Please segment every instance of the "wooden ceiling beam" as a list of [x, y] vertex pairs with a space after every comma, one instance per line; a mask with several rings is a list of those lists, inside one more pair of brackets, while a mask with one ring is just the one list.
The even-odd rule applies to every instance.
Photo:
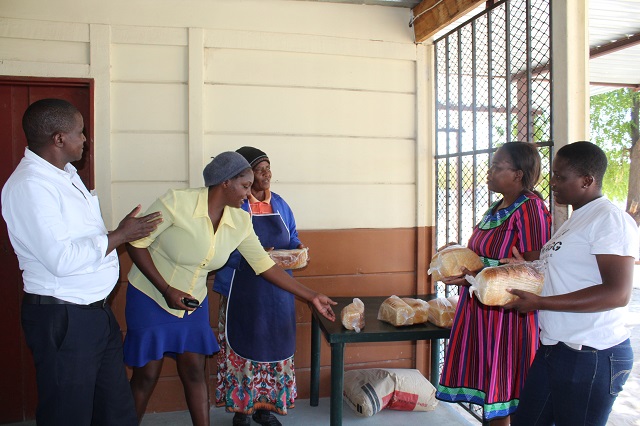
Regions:
[[413, 25], [416, 43], [423, 42], [448, 25], [452, 22], [458, 19], [481, 4], [486, 0], [424, 0], [412, 10], [414, 18]]
[[593, 59], [612, 53], [640, 44], [640, 33], [636, 33], [625, 37], [613, 42], [608, 43], [601, 46], [595, 47], [590, 49], [590, 59]]

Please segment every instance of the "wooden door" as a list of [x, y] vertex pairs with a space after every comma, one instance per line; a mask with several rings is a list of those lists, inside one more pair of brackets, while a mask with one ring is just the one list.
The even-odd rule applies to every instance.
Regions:
[[[2, 321], [0, 321], [0, 333], [3, 349], [0, 354], [0, 423], [20, 421], [35, 418], [37, 395], [35, 379], [35, 371], [31, 354], [25, 343], [20, 322], [20, 309], [23, 291], [23, 285], [17, 259], [10, 243], [5, 222], [0, 216], [0, 301], [2, 301]], [[0, 77], [0, 154], [0, 187], [3, 186], [23, 156], [26, 142], [21, 123], [23, 114], [27, 107], [35, 101], [46, 98], [58, 98], [67, 100], [76, 106], [84, 117], [87, 146], [82, 159], [74, 164], [78, 169], [80, 176], [89, 189], [94, 189], [93, 174], [93, 115], [92, 80], [22, 78]]]

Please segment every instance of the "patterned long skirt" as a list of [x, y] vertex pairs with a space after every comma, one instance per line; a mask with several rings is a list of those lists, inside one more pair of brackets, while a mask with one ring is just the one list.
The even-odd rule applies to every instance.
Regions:
[[218, 341], [221, 350], [218, 354], [218, 364], [216, 398], [216, 405], [225, 407], [227, 412], [236, 412], [250, 415], [256, 410], [268, 410], [281, 415], [286, 415], [289, 408], [294, 408], [297, 395], [293, 357], [279, 362], [263, 363], [248, 360], [238, 355], [226, 343], [226, 315], [227, 297], [221, 297], [220, 306]]
[[445, 357], [444, 365], [436, 395], [438, 399], [449, 402], [466, 402], [482, 406], [485, 420], [491, 420], [508, 416], [516, 410], [529, 367], [533, 361], [539, 342], [537, 312], [525, 314], [521, 314], [514, 310], [507, 310], [497, 307], [485, 306], [469, 295], [467, 287], [462, 290]]

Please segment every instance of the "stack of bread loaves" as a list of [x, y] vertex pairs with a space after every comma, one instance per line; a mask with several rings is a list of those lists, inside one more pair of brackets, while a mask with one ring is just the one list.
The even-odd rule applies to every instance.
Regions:
[[377, 319], [387, 322], [395, 326], [410, 325], [414, 324], [414, 311], [408, 304], [396, 295], [393, 295], [386, 299], [381, 305], [379, 309]]
[[502, 306], [516, 299], [517, 296], [507, 292], [507, 288], [519, 289], [539, 295], [541, 293], [544, 281], [544, 261], [538, 261], [509, 264], [486, 268], [474, 277], [468, 275], [466, 278], [471, 284], [470, 291], [482, 303], [489, 306]]
[[481, 270], [484, 266], [483, 262], [477, 254], [468, 248], [458, 245], [450, 245], [439, 251], [433, 256], [428, 273], [432, 274], [434, 281], [438, 281], [446, 277], [460, 276], [463, 274], [462, 267], [472, 271]]
[[395, 326], [399, 326], [425, 323], [428, 319], [429, 305], [425, 300], [405, 297], [400, 299], [397, 295], [392, 295], [381, 304], [378, 314], [378, 319], [389, 323]]

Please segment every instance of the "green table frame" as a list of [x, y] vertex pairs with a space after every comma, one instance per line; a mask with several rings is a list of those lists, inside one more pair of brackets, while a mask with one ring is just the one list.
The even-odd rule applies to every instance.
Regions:
[[[311, 350], [310, 405], [317, 406], [319, 401], [321, 342], [320, 331], [331, 347], [331, 385], [330, 408], [330, 426], [338, 426], [342, 425], [344, 362], [344, 348], [346, 343], [433, 340], [431, 347], [431, 381], [436, 387], [439, 379], [439, 367], [438, 362], [440, 347], [439, 339], [449, 338], [451, 330], [428, 323], [407, 326], [397, 327], [377, 319], [378, 310], [381, 304], [387, 297], [360, 297], [365, 306], [365, 328], [358, 333], [344, 328], [341, 323], [339, 315], [343, 307], [353, 302], [353, 297], [332, 297], [338, 304], [333, 309], [337, 316], [336, 322], [332, 322], [323, 317], [313, 307], [312, 312]], [[426, 300], [435, 298], [434, 294], [407, 296]]]

